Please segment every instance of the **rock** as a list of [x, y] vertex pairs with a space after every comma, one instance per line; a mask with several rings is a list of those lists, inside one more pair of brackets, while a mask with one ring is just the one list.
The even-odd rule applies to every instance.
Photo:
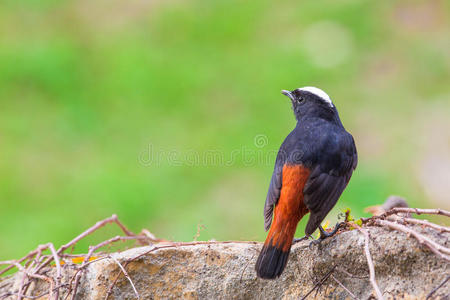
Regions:
[[[254, 265], [262, 244], [253, 242], [218, 242], [174, 247], [168, 244], [135, 248], [110, 255], [124, 266], [142, 299], [165, 299], [170, 298], [193, 299], [298, 299], [306, 295], [330, 270], [335, 269], [318, 289], [310, 294], [311, 299], [317, 294], [317, 298], [351, 299], [350, 295], [337, 281], [346, 287], [358, 299], [369, 299], [374, 297], [373, 290], [368, 278], [369, 273], [364, 252], [364, 236], [356, 230], [342, 233], [309, 248], [309, 240], [293, 245], [287, 267], [281, 277], [275, 280], [263, 280], [256, 277]], [[374, 227], [367, 227], [371, 237], [370, 250], [374, 262], [377, 282], [386, 299], [423, 299], [450, 275], [450, 263], [443, 260], [422, 246], [413, 238], [402, 233]], [[89, 265], [81, 278], [76, 299], [104, 299], [120, 271], [119, 265], [111, 258], [105, 258]], [[136, 295], [129, 281], [121, 274], [111, 290], [110, 299], [135, 299]], [[17, 274], [0, 280], [0, 295], [16, 290], [22, 274]], [[415, 227], [416, 230], [423, 232], [436, 241], [448, 246], [449, 233], [437, 233], [431, 230]], [[433, 299], [443, 299], [450, 294], [450, 281], [433, 294]], [[31, 292], [36, 295], [46, 290], [47, 284], [39, 281]], [[66, 282], [74, 273], [74, 268], [64, 268]], [[60, 298], [66, 294], [67, 290], [61, 289]]]

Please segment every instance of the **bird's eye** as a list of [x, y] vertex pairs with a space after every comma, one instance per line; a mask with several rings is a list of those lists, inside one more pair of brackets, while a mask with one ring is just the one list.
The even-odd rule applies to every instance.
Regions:
[[300, 96], [296, 98], [298, 103], [300, 103], [304, 102], [304, 98]]

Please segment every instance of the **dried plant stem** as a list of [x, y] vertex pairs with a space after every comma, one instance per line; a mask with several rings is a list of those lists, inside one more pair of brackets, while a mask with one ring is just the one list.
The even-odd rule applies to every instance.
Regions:
[[390, 221], [377, 219], [373, 221], [375, 225], [383, 226], [403, 232], [413, 236], [417, 239], [419, 243], [424, 245], [428, 247], [431, 251], [441, 258], [450, 261], [450, 249], [440, 245], [433, 241], [427, 237], [403, 225]]
[[[105, 299], [106, 300], [108, 300], [111, 294], [113, 289], [119, 278], [122, 273], [122, 271], [119, 271], [115, 278], [113, 282], [109, 287], [106, 294]], [[129, 261], [125, 262], [125, 268], [128, 265]]]
[[448, 275], [444, 281], [443, 281], [436, 287], [427, 295], [426, 300], [431, 299], [431, 298], [435, 292], [441, 288], [441, 287], [445, 285], [450, 278], [450, 275]]
[[368, 232], [364, 229], [354, 223], [352, 223], [352, 227], [353, 226], [359, 230], [365, 237], [365, 244], [364, 249], [369, 269], [369, 274], [370, 274], [369, 278], [373, 288], [377, 296], [377, 299], [381, 300], [385, 299], [384, 298], [380, 290], [376, 281], [374, 264], [370, 253], [369, 244], [370, 237]]
[[76, 292], [76, 289], [72, 287], [74, 286], [72, 283], [76, 277], [77, 274], [81, 272], [89, 265], [96, 262], [107, 258], [105, 255], [104, 257], [100, 257], [95, 259], [96, 260], [91, 260], [85, 264], [83, 270], [81, 267], [77, 269], [75, 273], [71, 278], [69, 281], [68, 286], [69, 288], [67, 293], [64, 299], [67, 299], [71, 294], [73, 290], [75, 295]]
[[80, 267], [80, 272], [75, 273], [75, 282], [71, 299], [75, 299], [77, 289], [79, 284], [79, 280], [87, 263], [88, 263], [94, 252], [101, 248], [105, 246], [113, 243], [120, 240], [132, 240], [147, 239], [147, 237], [145, 236], [117, 236], [110, 239], [100, 243], [95, 246], [93, 246], [89, 247], [89, 251], [86, 255], [81, 266]]
[[[34, 278], [46, 281], [50, 284], [49, 295], [50, 293], [50, 298], [54, 299], [53, 291], [55, 286], [55, 282], [54, 282], [53, 278], [49, 277], [45, 275], [33, 273], [28, 272], [21, 264], [16, 262], [16, 263], [13, 264], [22, 272], [28, 277]], [[22, 285], [19, 289], [19, 296], [17, 297], [23, 297], [26, 295], [21, 295], [21, 294], [20, 290], [24, 287]]]
[[[257, 244], [257, 242], [239, 241], [227, 241], [223, 242], [213, 241], [171, 242], [158, 239], [147, 230], [143, 230], [140, 234], [136, 235], [120, 222], [116, 215], [112, 216], [96, 223], [76, 237], [56, 250], [52, 243], [41, 245], [20, 259], [16, 260], [0, 261], [0, 266], [5, 266], [0, 272], [0, 276], [14, 267], [24, 274], [20, 279], [18, 290], [0, 296], [0, 298], [14, 296], [18, 299], [35, 299], [48, 295], [48, 299], [59, 299], [64, 289], [65, 299], [70, 298], [75, 299], [80, 279], [88, 265], [102, 259], [111, 258], [120, 268], [115, 279], [108, 289], [106, 299], [110, 296], [115, 285], [122, 273], [130, 283], [137, 298], [141, 297], [126, 269], [128, 264], [150, 253], [161, 249], [200, 245], [238, 243]], [[450, 261], [450, 249], [435, 242], [426, 236], [414, 230], [414, 226], [407, 226], [411, 224], [423, 226], [441, 232], [450, 232], [450, 227], [438, 225], [425, 220], [420, 220], [402, 216], [406, 213], [440, 215], [450, 217], [450, 212], [439, 209], [395, 208], [382, 215], [370, 218], [362, 219], [364, 224], [373, 225], [394, 229], [415, 237], [420, 242], [441, 258]], [[118, 235], [89, 248], [88, 254], [83, 255], [76, 255], [63, 253], [68, 249], [72, 248], [80, 241], [106, 225], [116, 223], [125, 236]], [[102, 248], [119, 241], [129, 241], [134, 240], [143, 245], [148, 245], [158, 241], [158, 244], [133, 257], [122, 262], [115, 258], [98, 252]], [[370, 237], [368, 231], [355, 224], [346, 220], [348, 224], [362, 232], [365, 237], [364, 249], [369, 268], [369, 278], [378, 299], [384, 299], [375, 280], [375, 267], [369, 249]], [[39, 296], [27, 295], [27, 291], [35, 280], [43, 280], [49, 283], [49, 290]], [[357, 298], [333, 275], [336, 265], [303, 297], [305, 298], [315, 290], [317, 291], [324, 283], [330, 277], [354, 298]], [[63, 271], [69, 265], [77, 268], [67, 284], [61, 284]], [[82, 265], [64, 264], [64, 259], [75, 257], [83, 257]], [[56, 270], [48, 274], [49, 269], [47, 267], [54, 262]], [[434, 289], [430, 294], [432, 294], [449, 280], [448, 277], [444, 282]], [[103, 255], [95, 260], [91, 260], [95, 252], [96, 256]], [[345, 271], [344, 273], [353, 278], [357, 277]], [[245, 267], [241, 275], [241, 279], [245, 271]]]
[[[50, 293], [50, 290], [47, 291], [35, 296], [30, 295], [26, 295], [22, 294], [22, 297], [24, 297], [27, 299], [44, 299], [42, 298]], [[3, 299], [10, 296], [19, 296], [20, 294], [19, 292], [15, 293], [16, 292], [8, 292], [8, 293], [1, 295], [0, 294], [0, 299]], [[63, 285], [54, 287], [54, 290], [67, 286], [67, 284], [61, 284]]]
[[442, 215], [445, 216], [450, 217], [450, 212], [442, 209], [429, 209], [411, 208], [400, 207], [396, 208], [393, 208], [382, 215], [383, 217], [390, 215], [400, 213], [411, 213], [419, 215], [424, 214]]
[[355, 295], [342, 284], [332, 273], [330, 276], [330, 277], [338, 283], [353, 299], [358, 299]]
[[314, 286], [306, 295], [301, 298], [301, 300], [305, 300], [312, 292], [318, 288], [323, 285], [323, 284], [332, 274], [336, 268], [337, 267], [336, 265], [330, 269], [322, 278], [319, 282], [317, 282]]
[[115, 261], [115, 263], [119, 266], [123, 273], [126, 278], [127, 278], [131, 285], [134, 291], [137, 298], [137, 299], [141, 299], [140, 298], [139, 294], [134, 284], [126, 270], [118, 260], [111, 256], [108, 257]]
[[[62, 246], [58, 249], [57, 254], [59, 255], [64, 251], [75, 244], [82, 239], [96, 231], [104, 226], [109, 223], [116, 223], [122, 230], [125, 234], [127, 236], [137, 236], [134, 234], [129, 230], [118, 220], [117, 215], [115, 215], [115, 214], [110, 217], [98, 222], [93, 226], [89, 228], [66, 244]], [[42, 268], [46, 266], [50, 263], [52, 259], [48, 258], [45, 262], [41, 264], [37, 271], [41, 270]], [[143, 243], [144, 245], [147, 243]]]
[[405, 224], [406, 223], [420, 225], [432, 228], [440, 232], [450, 232], [450, 227], [443, 226], [432, 223], [426, 220], [415, 219], [411, 218], [400, 218], [399, 221]]
[[[25, 256], [18, 260], [0, 261], [0, 265], [6, 265], [8, 266], [0, 271], [0, 276], [15, 267], [25, 274], [20, 284], [19, 290], [17, 294], [18, 300], [27, 297], [26, 293], [31, 281], [25, 279], [34, 278], [44, 280], [50, 283], [49, 294], [49, 299], [58, 299], [62, 276], [61, 257], [65, 257], [64, 251], [73, 246], [82, 239], [106, 225], [110, 223], [116, 223], [120, 229], [124, 232], [126, 236], [117, 236], [90, 248], [89, 254], [85, 255], [85, 259], [80, 268], [81, 271], [88, 265], [90, 258], [95, 251], [107, 245], [120, 240], [135, 240], [142, 245], [146, 245], [153, 241], [148, 235], [136, 235], [120, 222], [115, 214], [97, 223], [92, 226], [66, 244], [61, 246], [57, 251], [52, 243], [38, 246], [38, 248], [30, 252]], [[56, 270], [56, 276], [53, 278], [42, 275], [42, 270], [52, 262], [55, 262]], [[76, 274], [75, 286], [72, 290], [72, 285], [69, 285], [69, 294], [73, 289], [73, 298], [75, 295], [81, 273], [77, 271]], [[51, 255], [40, 256], [44, 250], [49, 250]]]
[[[51, 252], [56, 265], [57, 272], [56, 279], [56, 285], [59, 286], [61, 285], [61, 265], [60, 261], [53, 244], [52, 243], [48, 243], [47, 245]], [[59, 299], [59, 288], [57, 288], [55, 292], [54, 299], [57, 300]]]
[[16, 266], [15, 263], [19, 263], [19, 264], [35, 256], [38, 252], [38, 250], [34, 250], [30, 252], [25, 256], [18, 260], [12, 260], [4, 261], [0, 261], [0, 265], [7, 265], [9, 266], [0, 271], [0, 276], [3, 274]]
[[27, 276], [25, 272], [23, 272], [22, 277], [18, 291], [17, 298], [19, 300], [23, 299], [24, 293], [22, 293], [23, 288], [25, 283], [25, 278], [26, 280]]

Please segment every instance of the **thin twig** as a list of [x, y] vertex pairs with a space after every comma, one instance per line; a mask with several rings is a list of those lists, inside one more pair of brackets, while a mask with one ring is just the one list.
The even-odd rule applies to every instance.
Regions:
[[[56, 285], [59, 286], [60, 286], [61, 282], [61, 266], [60, 261], [53, 244], [52, 243], [48, 243], [47, 245], [51, 252], [56, 265], [57, 272], [56, 279]], [[57, 300], [59, 299], [59, 287], [55, 292], [54, 299]]]
[[21, 263], [28, 259], [29, 259], [35, 256], [38, 251], [39, 250], [34, 250], [32, 251], [31, 251], [25, 256], [18, 260], [12, 260], [4, 261], [0, 261], [0, 265], [7, 265], [9, 266], [0, 271], [0, 276], [11, 269], [15, 267], [15, 264], [16, 262], [20, 264]]
[[[147, 237], [145, 236], [117, 236], [102, 242], [94, 246], [89, 247], [89, 251], [87, 255], [86, 255], [80, 268], [82, 270], [84, 269], [86, 265], [89, 261], [94, 252], [103, 247], [110, 244], [120, 240], [132, 240], [147, 239]], [[81, 275], [82, 275], [83, 271], [77, 273], [75, 277], [75, 282], [71, 299], [74, 300]]]
[[127, 278], [131, 285], [134, 291], [137, 298], [137, 299], [141, 299], [140, 298], [139, 294], [134, 284], [126, 270], [119, 261], [115, 258], [111, 256], [108, 257], [115, 261], [118, 266], [119, 266], [123, 273], [126, 278]]
[[32, 260], [32, 264], [30, 266], [31, 269], [35, 268], [36, 265], [40, 263], [42, 253], [46, 248], [45, 249], [45, 245], [39, 245], [37, 249], [37, 250], [36, 254]]
[[432, 223], [426, 220], [415, 219], [411, 218], [401, 218], [398, 220], [404, 223], [407, 223], [421, 225], [432, 228], [440, 232], [450, 232], [450, 227], [443, 226]]
[[438, 256], [445, 260], [450, 261], [450, 256], [448, 256], [450, 253], [450, 249], [446, 247], [440, 245], [435, 242], [427, 237], [403, 225], [389, 221], [385, 220], [375, 220], [374, 223], [380, 226], [385, 226], [414, 236], [420, 244], [427, 246], [430, 250]]
[[93, 226], [88, 229], [76, 237], [66, 244], [60, 247], [59, 251], [58, 249], [58, 253], [62, 252], [66, 249], [75, 244], [80, 240], [109, 223], [116, 223], [122, 230], [125, 234], [127, 236], [135, 236], [135, 234], [134, 234], [130, 231], [118, 220], [117, 215], [113, 214], [112, 216], [101, 221], [99, 221]]
[[23, 288], [25, 283], [25, 278], [26, 280], [27, 276], [25, 272], [23, 272], [23, 273], [19, 287], [17, 296], [17, 300], [21, 300], [23, 297], [25, 293], [22, 293]]
[[113, 222], [115, 222], [122, 230], [127, 236], [133, 236], [135, 235], [132, 231], [128, 230], [128, 228], [120, 222], [116, 214], [113, 214], [111, 218]]
[[[392, 215], [395, 215], [400, 213], [407, 214], [415, 214], [419, 215], [423, 214], [440, 215], [448, 217], [450, 217], [450, 212], [445, 210], [439, 209], [429, 209], [413, 208], [399, 207], [395, 207], [397, 208], [393, 208], [388, 211], [383, 213], [383, 214], [373, 216], [369, 218], [361, 218], [362, 223], [364, 224], [366, 223], [370, 223], [377, 219], [385, 219]], [[407, 218], [409, 217], [407, 216], [402, 216]]]
[[[42, 298], [50, 293], [50, 291], [47, 291], [35, 296], [29, 295], [22, 295], [22, 297], [24, 297], [27, 299], [42, 299]], [[18, 293], [12, 292], [8, 292], [8, 293], [1, 295], [0, 294], [0, 299], [3, 299], [7, 297], [13, 296], [17, 296], [20, 294]], [[67, 284], [62, 284], [62, 285], [54, 287], [53, 291], [54, 290], [67, 286]]]
[[[63, 245], [56, 251], [52, 243], [38, 246], [38, 248], [30, 252], [25, 256], [18, 260], [0, 261], [0, 265], [7, 265], [5, 269], [0, 270], [0, 275], [4, 274], [15, 267], [24, 274], [17, 294], [18, 300], [26, 296], [27, 290], [31, 283], [30, 278], [45, 280], [50, 283], [49, 293], [49, 298], [54, 299], [59, 299], [59, 290], [62, 277], [61, 258], [66, 256], [63, 251], [74, 246], [82, 239], [93, 233], [104, 226], [109, 223], [116, 223], [119, 228], [125, 233], [125, 236], [117, 236], [90, 248], [87, 255], [83, 255], [85, 259], [75, 274], [75, 283], [73, 289], [72, 286], [73, 277], [70, 279], [69, 292], [66, 297], [73, 291], [72, 298], [76, 296], [76, 291], [81, 273], [90, 262], [90, 258], [94, 252], [103, 247], [120, 240], [135, 240], [142, 245], [146, 245], [157, 240], [150, 233], [146, 234], [136, 235], [120, 222], [116, 215], [112, 216], [103, 220], [98, 222], [64, 245]], [[42, 270], [49, 265], [53, 260], [55, 262], [56, 270], [56, 276], [49, 277], [42, 274]], [[41, 256], [43, 250], [49, 250], [52, 254]]]
[[28, 272], [23, 266], [18, 263], [15, 263], [15, 266], [21, 271], [25, 273], [27, 277], [30, 277], [42, 280], [49, 282], [50, 286], [50, 298], [53, 298], [53, 292], [55, 285], [53, 278], [49, 277], [45, 275], [37, 274]]
[[449, 274], [443, 282], [442, 282], [436, 287], [427, 295], [426, 300], [431, 298], [432, 295], [443, 286], [444, 286], [445, 283], [450, 279], [450, 275]]
[[301, 300], [305, 300], [310, 294], [324, 283], [331, 275], [336, 268], [337, 267], [336, 265], [330, 269], [322, 278], [319, 282], [317, 282], [314, 286], [306, 295], [301, 298]]
[[424, 214], [442, 215], [445, 216], [450, 217], [450, 212], [442, 209], [426, 209], [414, 208], [396, 207], [398, 208], [393, 208], [382, 215], [382, 216], [386, 216], [399, 213], [411, 213], [419, 215]]
[[195, 236], [193, 237], [193, 241], [197, 241], [197, 240], [200, 236], [201, 231], [207, 228], [202, 224], [198, 223], [200, 224], [197, 224], [197, 230]]
[[65, 300], [70, 296], [73, 289], [72, 287], [73, 287], [72, 283], [74, 279], [75, 279], [77, 274], [81, 272], [89, 265], [96, 262], [107, 258], [105, 257], [99, 257], [94, 260], [90, 260], [90, 261], [86, 263], [83, 269], [81, 269], [81, 267], [77, 269], [75, 273], [71, 278], [68, 285], [69, 287], [68, 291], [64, 299]]
[[[118, 219], [116, 215], [112, 215], [112, 216], [103, 220], [98, 222], [89, 228], [66, 244], [60, 247], [52, 256], [48, 256], [36, 269], [33, 273], [34, 274], [38, 273], [52, 261], [60, 255], [67, 249], [75, 245], [79, 241], [109, 223], [116, 223], [127, 236], [130, 239], [135, 239], [139, 241], [147, 238], [143, 236], [137, 237], [121, 223]], [[20, 262], [30, 257], [32, 257], [36, 254], [38, 250], [34, 250], [21, 260]], [[75, 285], [76, 287], [78, 285], [79, 275], [81, 274], [77, 274], [78, 277], [76, 278]], [[76, 292], [76, 288], [72, 297], [74, 299]], [[2, 273], [6, 271], [11, 268], [7, 268], [4, 270], [2, 270]], [[84, 260], [82, 267], [84, 267], [85, 262]], [[92, 255], [90, 252], [88, 259]], [[60, 266], [60, 263], [57, 263], [57, 266]], [[99, 244], [96, 249], [100, 248]], [[142, 242], [140, 243], [147, 244]]]
[[[39, 263], [41, 259], [42, 252], [47, 249], [47, 245], [39, 245], [37, 249], [36, 254], [34, 257], [30, 258], [31, 262], [29, 266], [27, 268], [29, 271], [30, 269], [32, 273], [36, 273], [34, 269], [37, 264], [39, 264]], [[30, 288], [31, 282], [32, 281], [28, 281], [25, 285], [24, 283], [22, 294], [26, 296], [29, 286]], [[47, 292], [50, 293], [50, 292], [51, 291]]]
[[[24, 297], [26, 297], [26, 299], [42, 299], [42, 297], [47, 295], [50, 293], [47, 291], [42, 294], [37, 296], [25, 295], [20, 294], [20, 292], [15, 293], [13, 292], [9, 292], [5, 294], [1, 295], [0, 294], [0, 299], [4, 299], [11, 296], [15, 296], [19, 299], [21, 299]], [[21, 298], [19, 298], [20, 296]]]
[[[116, 223], [122, 230], [127, 236], [136, 236], [130, 231], [118, 220], [117, 215], [113, 214], [112, 216], [103, 220], [97, 222], [96, 224], [89, 228], [79, 235], [66, 244], [62, 246], [58, 249], [57, 254], [59, 255], [68, 248], [74, 245], [79, 241], [89, 235], [96, 231], [104, 226], [109, 223]], [[49, 258], [43, 263], [41, 265], [38, 269], [38, 271], [40, 270], [51, 262], [51, 258]]]
[[368, 232], [367, 231], [356, 224], [351, 224], [360, 231], [365, 237], [365, 244], [364, 249], [369, 269], [370, 279], [370, 281], [378, 299], [380, 300], [384, 299], [376, 281], [374, 264], [370, 253], [369, 244], [370, 237]]
[[[113, 289], [119, 278], [122, 273], [122, 270], [118, 272], [113, 282], [108, 288], [105, 298], [105, 300], [108, 300], [111, 294]], [[130, 261], [129, 259], [128, 261], [126, 261], [124, 265], [127, 266]]]
[[253, 259], [255, 255], [254, 253], [251, 258], [247, 261], [247, 263], [244, 268], [242, 272], [241, 273], [240, 279], [239, 282], [242, 282], [243, 275], [248, 266]]
[[335, 280], [353, 299], [358, 299], [355, 295], [342, 284], [333, 274], [330, 274], [331, 278]]

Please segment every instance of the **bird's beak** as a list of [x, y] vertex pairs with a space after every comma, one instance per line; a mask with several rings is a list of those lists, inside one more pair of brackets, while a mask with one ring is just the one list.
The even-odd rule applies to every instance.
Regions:
[[294, 100], [294, 96], [290, 91], [286, 90], [282, 90], [281, 92], [282, 94], [288, 96], [293, 102]]

